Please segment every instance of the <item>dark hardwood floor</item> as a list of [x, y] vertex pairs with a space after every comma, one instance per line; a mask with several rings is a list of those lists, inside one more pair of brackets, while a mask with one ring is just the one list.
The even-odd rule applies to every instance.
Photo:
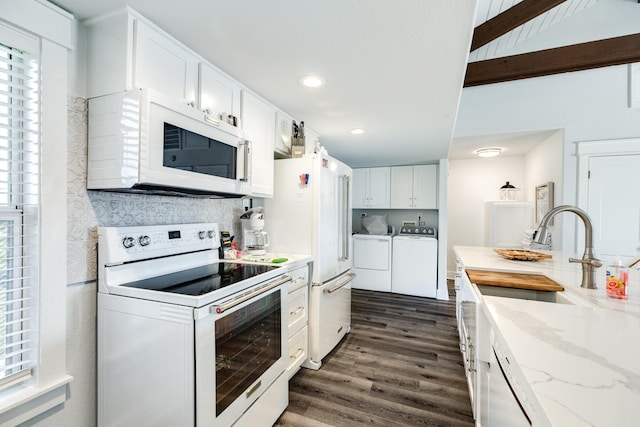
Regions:
[[454, 291], [450, 290], [451, 301], [438, 301], [432, 299], [360, 290], [352, 290], [352, 330], [324, 360], [320, 370], [301, 369], [290, 381], [289, 405], [275, 426], [350, 426], [474, 426], [461, 354], [459, 350], [455, 314]]

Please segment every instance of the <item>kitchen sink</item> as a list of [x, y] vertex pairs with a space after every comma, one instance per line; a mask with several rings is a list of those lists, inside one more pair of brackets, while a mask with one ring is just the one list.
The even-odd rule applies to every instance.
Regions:
[[482, 295], [538, 301], [561, 304], [578, 305], [583, 304], [573, 295], [568, 295], [567, 292], [555, 291], [545, 291], [525, 289], [505, 287], [502, 286], [476, 285]]

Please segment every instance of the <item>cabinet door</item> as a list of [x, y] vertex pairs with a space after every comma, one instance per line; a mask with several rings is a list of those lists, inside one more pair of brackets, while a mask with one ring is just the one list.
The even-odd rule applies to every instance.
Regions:
[[191, 51], [164, 35], [150, 28], [137, 19], [135, 27], [134, 71], [133, 75], [134, 87], [155, 89], [175, 99], [195, 105], [196, 97], [196, 87], [198, 79], [198, 59]]
[[273, 153], [274, 151], [274, 145], [275, 109], [268, 104], [249, 92], [243, 90], [242, 95], [242, 113], [241, 117], [244, 133], [244, 137], [251, 142], [252, 157], [251, 170], [251, 194], [254, 196], [267, 197], [273, 197], [274, 163]]
[[240, 104], [241, 88], [238, 83], [210, 65], [203, 63], [199, 63], [199, 107], [203, 112], [207, 109], [216, 115], [221, 114], [230, 115], [240, 118]]
[[289, 116], [281, 111], [276, 111], [276, 118], [275, 141], [275, 151], [285, 156], [290, 156], [291, 152], [292, 123], [293, 119]]
[[437, 209], [437, 165], [415, 165], [413, 168], [413, 207], [420, 209]]
[[390, 208], [390, 167], [383, 167], [381, 168], [373, 168], [369, 169], [368, 191], [369, 193], [369, 207], [373, 208], [384, 209]]
[[398, 166], [396, 167], [391, 167], [391, 208], [399, 209], [413, 208], [413, 166]]
[[353, 169], [352, 174], [352, 204], [354, 209], [363, 208], [368, 208], [368, 191], [369, 169]]

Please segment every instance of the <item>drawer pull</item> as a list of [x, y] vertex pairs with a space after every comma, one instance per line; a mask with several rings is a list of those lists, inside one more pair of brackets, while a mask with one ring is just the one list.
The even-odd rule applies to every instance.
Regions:
[[297, 351], [294, 355], [291, 355], [289, 356], [291, 360], [294, 360], [301, 356], [304, 352], [305, 351], [303, 347], [299, 347]]
[[297, 316], [304, 308], [303, 306], [299, 306], [295, 311], [291, 311], [290, 314], [292, 316]]

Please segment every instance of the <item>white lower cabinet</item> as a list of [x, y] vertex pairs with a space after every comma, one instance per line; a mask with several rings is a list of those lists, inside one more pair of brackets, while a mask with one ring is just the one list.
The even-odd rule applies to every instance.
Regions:
[[289, 295], [288, 304], [289, 308], [288, 323], [288, 345], [289, 353], [287, 370], [288, 378], [291, 378], [300, 368], [303, 362], [307, 359], [309, 346], [308, 331], [309, 287], [309, 265], [292, 270], [290, 274], [293, 280], [289, 288]]
[[460, 337], [460, 346], [468, 384], [473, 414], [477, 426], [504, 427], [511, 427], [531, 425], [531, 416], [526, 410], [527, 404], [516, 393], [510, 383], [511, 379], [505, 373], [513, 370], [500, 367], [510, 363], [511, 357], [505, 354], [506, 345], [500, 345], [485, 311], [481, 295], [474, 284], [470, 280], [461, 262], [457, 259], [457, 267], [455, 279], [456, 301], [456, 312]]

